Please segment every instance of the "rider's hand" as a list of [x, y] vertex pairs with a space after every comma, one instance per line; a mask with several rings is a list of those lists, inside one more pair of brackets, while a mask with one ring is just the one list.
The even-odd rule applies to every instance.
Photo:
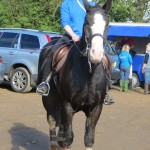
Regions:
[[76, 42], [80, 41], [80, 37], [76, 35], [75, 34], [72, 38], [73, 41]]

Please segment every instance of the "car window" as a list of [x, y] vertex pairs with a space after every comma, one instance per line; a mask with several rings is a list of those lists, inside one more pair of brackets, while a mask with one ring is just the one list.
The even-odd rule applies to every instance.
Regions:
[[21, 45], [20, 43], [21, 49], [31, 49], [31, 50], [35, 49], [39, 49], [40, 47], [40, 45], [38, 37], [33, 35], [22, 34], [21, 39]]
[[0, 32], [0, 39], [2, 35], [2, 32]]
[[17, 33], [1, 32], [0, 35], [0, 47], [6, 47], [11, 48], [15, 48], [18, 42], [19, 34]]

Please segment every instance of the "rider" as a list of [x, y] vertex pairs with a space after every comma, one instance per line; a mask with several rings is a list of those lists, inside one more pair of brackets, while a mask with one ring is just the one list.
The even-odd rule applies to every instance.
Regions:
[[[83, 26], [86, 14], [86, 11], [84, 5], [83, 0], [64, 0], [61, 6], [61, 12], [60, 10], [61, 18], [61, 23], [65, 31], [65, 33], [62, 38], [60, 38], [54, 47], [51, 50], [51, 51], [47, 57], [48, 58], [45, 64], [44, 65], [44, 70], [42, 74], [42, 82], [37, 88], [37, 92], [41, 94], [42, 95], [47, 96], [49, 93], [50, 88], [48, 83], [45, 82], [51, 71], [50, 65], [51, 66], [52, 57], [54, 53], [59, 47], [65, 43], [67, 44], [67, 43], [69, 44], [71, 40], [74, 42], [79, 42], [82, 35], [83, 30]], [[87, 0], [91, 6], [95, 6], [95, 3], [91, 0]], [[112, 103], [112, 99], [110, 99], [111, 101]], [[57, 45], [57, 43], [58, 43], [60, 44]], [[107, 103], [108, 105], [108, 100]]]
[[[51, 70], [50, 65], [51, 67], [51, 59], [55, 51], [65, 43], [65, 44], [69, 44], [71, 40], [75, 42], [79, 42], [82, 35], [82, 31], [85, 18], [86, 14], [86, 11], [84, 7], [83, 0], [64, 0], [61, 6], [60, 12], [61, 16], [61, 24], [65, 31], [65, 33], [62, 38], [60, 38], [53, 48], [51, 50], [47, 57], [46, 62], [43, 69], [42, 78], [42, 83], [38, 86], [37, 91], [39, 93], [46, 96], [49, 92], [49, 86], [45, 82]], [[90, 5], [94, 6], [96, 4], [90, 0], [88, 0], [90, 4]], [[56, 44], [59, 43], [58, 45]]]

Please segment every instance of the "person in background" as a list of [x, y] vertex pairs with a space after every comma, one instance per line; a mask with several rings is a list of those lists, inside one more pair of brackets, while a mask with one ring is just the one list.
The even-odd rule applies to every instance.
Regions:
[[126, 36], [124, 36], [123, 39], [120, 44], [121, 44], [121, 48], [122, 47], [127, 44], [128, 44], [130, 48], [129, 53], [131, 54], [132, 58], [135, 56], [136, 52], [134, 49], [135, 48], [135, 44], [134, 40]]
[[[135, 49], [134, 51], [135, 45], [135, 43], [133, 39], [126, 36], [124, 36], [122, 41], [121, 42], [121, 47], [126, 44], [128, 44], [130, 47], [129, 53], [131, 54], [132, 59], [133, 59], [136, 53]], [[132, 89], [132, 65], [131, 65], [129, 77], [129, 89]]]
[[150, 92], [150, 41], [146, 46], [146, 52], [143, 65], [142, 69], [142, 73], [144, 73], [145, 82], [144, 87], [144, 94], [149, 94]]
[[113, 40], [109, 41], [109, 43], [114, 52], [116, 52], [116, 41], [111, 41]]
[[120, 42], [116, 42], [116, 46], [115, 44], [116, 48], [116, 51], [119, 55], [121, 51]]
[[119, 55], [120, 63], [120, 78], [121, 76], [120, 81], [120, 91], [121, 91], [125, 90], [123, 91], [128, 92], [128, 81], [130, 72], [130, 68], [132, 64], [132, 58], [130, 54], [129, 53], [130, 48], [129, 45], [125, 44], [127, 45], [125, 45], [122, 47], [122, 51]]

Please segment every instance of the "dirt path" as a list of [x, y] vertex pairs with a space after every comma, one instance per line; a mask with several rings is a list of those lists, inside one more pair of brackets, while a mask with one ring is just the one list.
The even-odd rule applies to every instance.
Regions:
[[[111, 91], [116, 100], [115, 104], [108, 106], [104, 105], [103, 110], [96, 129], [95, 141], [94, 150], [149, 150], [150, 148], [150, 95], [145, 95], [134, 92], [126, 93], [122, 93], [116, 90]], [[48, 150], [48, 139], [49, 141], [48, 132], [48, 125], [46, 121], [46, 113], [44, 109], [41, 101], [41, 97], [34, 92], [36, 91], [26, 94], [21, 94], [15, 93], [10, 90], [8, 86], [0, 85], [0, 150]], [[74, 133], [75, 137], [72, 146], [72, 150], [84, 150], [84, 130], [85, 118], [82, 112], [75, 115], [73, 123]]]

